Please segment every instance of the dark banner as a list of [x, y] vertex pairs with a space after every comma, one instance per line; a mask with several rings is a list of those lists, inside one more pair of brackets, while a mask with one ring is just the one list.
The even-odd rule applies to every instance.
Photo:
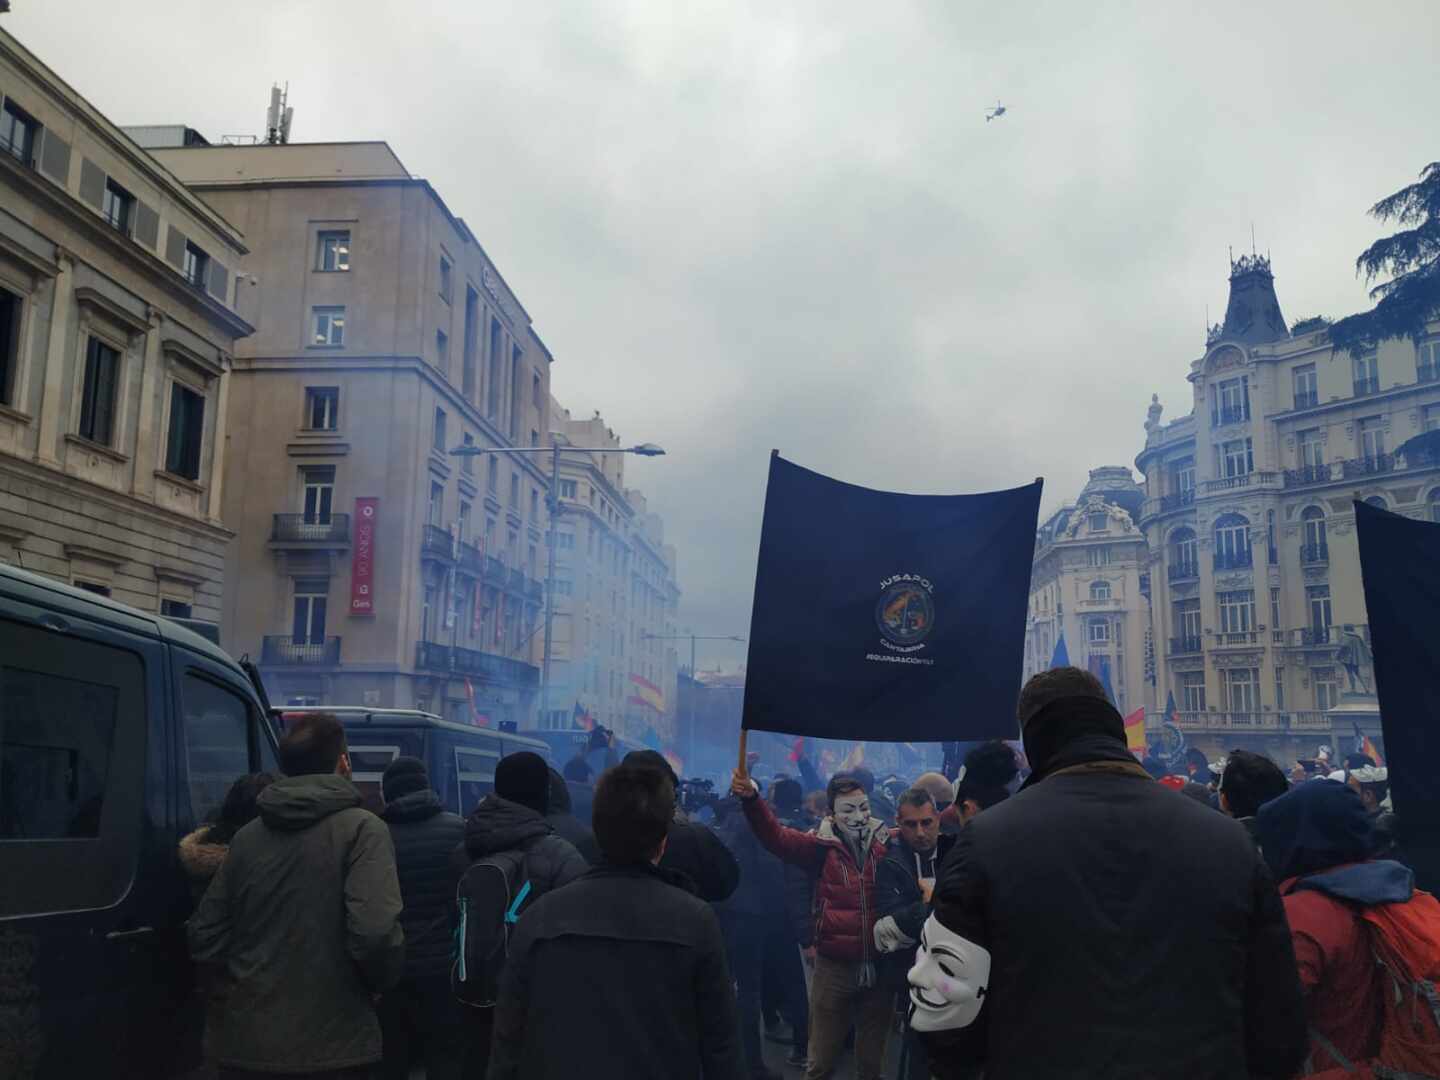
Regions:
[[1440, 525], [1416, 521], [1357, 502], [1355, 508], [1361, 567], [1392, 799], [1399, 823], [1403, 854], [1412, 863], [1422, 886], [1433, 891], [1440, 883], [1440, 785], [1432, 779], [1436, 762], [1440, 760]]
[[759, 554], [744, 699], [743, 727], [836, 739], [902, 741], [954, 741], [1016, 736], [1015, 707], [1023, 661], [1023, 639], [1041, 482], [1008, 491], [958, 496], [911, 495], [873, 490], [839, 482], [786, 461], [772, 455]]

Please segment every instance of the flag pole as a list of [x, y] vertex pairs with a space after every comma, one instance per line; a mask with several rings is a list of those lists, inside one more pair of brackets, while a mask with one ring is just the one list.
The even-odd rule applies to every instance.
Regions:
[[748, 778], [747, 759], [747, 741], [748, 731], [742, 727], [740, 732], [739, 743], [738, 766], [738, 771], [742, 778]]

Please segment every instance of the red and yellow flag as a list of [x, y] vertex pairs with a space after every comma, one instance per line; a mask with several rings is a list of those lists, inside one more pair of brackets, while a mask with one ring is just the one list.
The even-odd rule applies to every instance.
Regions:
[[1127, 746], [1132, 752], [1138, 752], [1142, 754], [1147, 748], [1145, 722], [1145, 710], [1143, 706], [1124, 718], [1124, 724]]

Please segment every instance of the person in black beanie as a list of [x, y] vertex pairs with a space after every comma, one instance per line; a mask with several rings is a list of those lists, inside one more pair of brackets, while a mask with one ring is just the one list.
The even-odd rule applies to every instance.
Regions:
[[428, 1077], [440, 1080], [458, 1079], [461, 1053], [460, 1012], [449, 986], [450, 955], [455, 923], [455, 873], [449, 857], [464, 835], [464, 818], [444, 810], [430, 783], [425, 763], [417, 757], [397, 756], [382, 774], [383, 818], [391, 833], [403, 907], [399, 920], [405, 935], [405, 961], [401, 981], [382, 997], [377, 1010], [382, 1028], [384, 1080], [405, 1080], [415, 1065], [424, 1064]]
[[[739, 882], [739, 867], [735, 857], [712, 830], [701, 824], [689, 821], [677, 800], [664, 852], [659, 865], [662, 870], [684, 874], [695, 885], [698, 895], [704, 900], [714, 903], [726, 900], [734, 893]], [[629, 752], [621, 763], [628, 766], [645, 768], [660, 772], [668, 778], [675, 790], [679, 790], [679, 781], [668, 761], [659, 752], [647, 749]]]
[[1038, 673], [1023, 687], [1016, 712], [1032, 773], [1017, 794], [977, 816], [962, 830], [936, 884], [934, 912], [925, 924], [910, 981], [910, 1026], [926, 1040], [932, 1075], [947, 1080], [983, 1070], [986, 1080], [1062, 1076], [1075, 1080], [1137, 1080], [1164, 1075], [1206, 1080], [1234, 1077], [1290, 1077], [1298, 1071], [1307, 1047], [1307, 1028], [1290, 935], [1270, 871], [1241, 825], [1156, 783], [1128, 750], [1121, 716], [1094, 675], [1069, 666]]
[[[545, 816], [549, 812], [550, 770], [544, 759], [532, 752], [519, 752], [501, 759], [495, 769], [494, 790], [483, 798], [465, 823], [463, 848], [466, 864], [503, 853], [518, 852], [523, 855], [525, 876], [531, 886], [526, 903], [527, 909], [545, 894], [575, 881], [590, 868], [574, 845], [557, 834]], [[485, 1076], [489, 1057], [494, 1008], [465, 1008], [466, 1045], [464, 1074], [467, 1080], [481, 1080]]]

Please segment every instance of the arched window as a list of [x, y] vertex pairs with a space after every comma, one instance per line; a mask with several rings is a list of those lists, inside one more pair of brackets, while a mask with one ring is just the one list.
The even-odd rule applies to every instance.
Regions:
[[1362, 501], [1366, 504], [1379, 509], [1384, 510], [1388, 509], [1387, 503], [1383, 497], [1377, 495], [1366, 498]]
[[1428, 495], [1427, 500], [1428, 516], [1430, 521], [1440, 523], [1440, 488], [1432, 490]]
[[1215, 565], [1217, 569], [1223, 569], [1250, 566], [1252, 561], [1248, 520], [1240, 514], [1226, 514], [1215, 522]]
[[1111, 599], [1111, 587], [1109, 582], [1105, 581], [1096, 581], [1091, 583], [1089, 589], [1090, 599], [1093, 601], [1103, 601]]
[[1301, 516], [1304, 532], [1304, 555], [1310, 562], [1322, 557], [1327, 545], [1327, 529], [1324, 511], [1316, 506], [1309, 506], [1303, 510]]
[[1200, 559], [1195, 541], [1195, 528], [1177, 528], [1171, 535], [1171, 576], [1188, 577], [1197, 576]]

